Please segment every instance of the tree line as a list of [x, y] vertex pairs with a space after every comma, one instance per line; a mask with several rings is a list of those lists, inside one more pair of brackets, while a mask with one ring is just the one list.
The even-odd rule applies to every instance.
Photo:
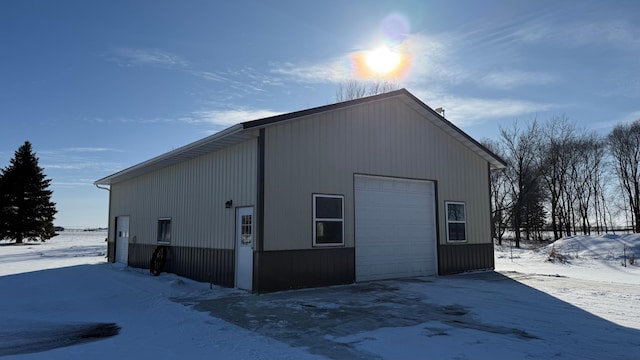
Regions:
[[513, 231], [515, 246], [519, 247], [523, 237], [529, 240], [541, 240], [543, 231], [551, 231], [555, 240], [578, 233], [587, 234], [612, 231], [617, 219], [625, 219], [635, 232], [640, 232], [640, 120], [627, 124], [619, 124], [606, 136], [580, 129], [562, 115], [546, 122], [530, 121], [523, 128], [516, 122], [512, 126], [500, 128], [499, 140], [482, 140], [484, 146], [507, 161], [507, 168], [491, 171], [491, 188], [493, 235], [501, 244], [507, 230]]
[[0, 240], [13, 240], [17, 243], [21, 243], [25, 240], [39, 240], [44, 241], [56, 235], [53, 226], [54, 217], [56, 213], [55, 203], [51, 201], [52, 192], [49, 188], [51, 180], [46, 178], [42, 168], [38, 164], [38, 159], [33, 151], [31, 143], [27, 141], [15, 152], [14, 156], [10, 161], [10, 165], [0, 170]]

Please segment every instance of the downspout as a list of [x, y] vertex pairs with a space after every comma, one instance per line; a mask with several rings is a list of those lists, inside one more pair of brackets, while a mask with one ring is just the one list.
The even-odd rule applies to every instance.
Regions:
[[110, 227], [111, 223], [111, 195], [110, 188], [106, 187], [101, 187], [99, 184], [95, 183], [93, 184], [99, 189], [105, 190], [109, 192], [108, 218], [107, 223], [107, 229], [108, 227], [107, 234], [107, 262], [115, 262], [115, 254], [111, 251], [110, 253], [109, 248], [110, 248], [109, 244], [115, 242], [115, 227], [113, 230], [113, 239], [109, 240], [112, 234]]

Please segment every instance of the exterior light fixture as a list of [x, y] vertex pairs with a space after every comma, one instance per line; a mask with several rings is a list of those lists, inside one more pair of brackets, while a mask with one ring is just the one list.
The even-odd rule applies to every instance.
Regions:
[[436, 108], [435, 111], [439, 114], [444, 118], [445, 118], [445, 109], [442, 107], [438, 107], [440, 108]]
[[232, 207], [233, 203], [233, 201], [231, 200], [229, 200], [225, 202], [225, 208], [227, 208], [227, 209]]

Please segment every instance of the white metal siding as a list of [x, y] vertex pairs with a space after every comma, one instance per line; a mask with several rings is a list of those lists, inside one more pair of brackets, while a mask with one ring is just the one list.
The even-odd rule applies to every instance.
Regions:
[[435, 197], [433, 182], [356, 175], [354, 179], [355, 199], [355, 246], [356, 280], [361, 281], [432, 275], [437, 273], [436, 262]]
[[469, 244], [491, 242], [487, 161], [450, 135], [401, 101], [393, 98], [317, 114], [272, 125], [265, 129], [265, 250], [306, 249], [312, 248], [312, 193], [339, 194], [345, 196], [345, 246], [354, 247], [353, 173], [418, 179], [433, 180], [437, 185], [439, 242], [446, 243], [444, 201], [465, 201], [467, 208]]
[[163, 217], [170, 217], [172, 221], [172, 233], [171, 246], [177, 246], [226, 249], [233, 249], [235, 241], [235, 209], [225, 209], [226, 200], [232, 200], [234, 206], [252, 206], [256, 205], [257, 181], [257, 140], [254, 139], [217, 151], [111, 186], [111, 215], [116, 216], [123, 214], [130, 215], [130, 241], [142, 244], [155, 244], [157, 240], [157, 219]]

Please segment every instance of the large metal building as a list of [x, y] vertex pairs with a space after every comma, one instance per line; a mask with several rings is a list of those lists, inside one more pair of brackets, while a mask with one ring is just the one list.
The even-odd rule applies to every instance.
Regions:
[[242, 123], [198, 141], [96, 181], [97, 185], [110, 185], [108, 260], [149, 269], [151, 256], [159, 245], [167, 247], [165, 271], [202, 281], [259, 292], [393, 278], [447, 274], [495, 267], [491, 234], [489, 177], [491, 169], [504, 167], [503, 161], [406, 90], [402, 90]]

